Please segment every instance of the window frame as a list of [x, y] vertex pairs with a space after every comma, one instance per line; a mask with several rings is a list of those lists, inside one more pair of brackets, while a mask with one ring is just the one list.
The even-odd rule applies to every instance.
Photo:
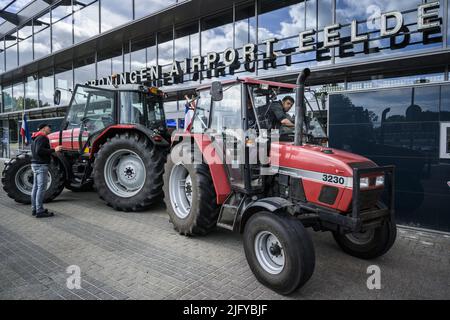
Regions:
[[450, 141], [448, 141], [449, 134], [448, 133], [450, 130], [450, 122], [441, 122], [440, 125], [440, 132], [439, 151], [439, 155], [440, 159], [450, 159], [450, 152], [449, 147]]

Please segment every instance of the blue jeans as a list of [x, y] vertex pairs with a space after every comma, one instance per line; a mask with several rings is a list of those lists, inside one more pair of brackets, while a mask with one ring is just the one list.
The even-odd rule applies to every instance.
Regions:
[[32, 193], [31, 197], [32, 209], [34, 211], [38, 214], [44, 212], [43, 202], [45, 193], [47, 188], [48, 173], [49, 167], [47, 164], [32, 164], [32, 170], [34, 175]]

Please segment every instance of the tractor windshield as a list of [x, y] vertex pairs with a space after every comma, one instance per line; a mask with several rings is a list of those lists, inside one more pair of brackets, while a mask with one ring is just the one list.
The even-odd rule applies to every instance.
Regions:
[[71, 103], [67, 117], [67, 125], [66, 129], [75, 129], [79, 128], [91, 134], [101, 130], [114, 123], [113, 113], [115, 101], [115, 95], [113, 91], [81, 86], [77, 86], [74, 94]]
[[125, 124], [140, 124], [152, 129], [163, 129], [165, 126], [165, 119], [162, 99], [161, 97], [142, 92], [132, 91], [120, 91], [120, 123]]

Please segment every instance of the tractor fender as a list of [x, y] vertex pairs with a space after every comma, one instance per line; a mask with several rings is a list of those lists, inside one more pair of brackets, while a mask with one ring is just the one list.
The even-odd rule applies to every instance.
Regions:
[[277, 214], [281, 214], [285, 215], [286, 209], [294, 207], [294, 204], [288, 200], [280, 197], [270, 197], [259, 199], [251, 203], [247, 206], [245, 208], [241, 214], [238, 222], [239, 232], [242, 233], [244, 232], [245, 225], [251, 216], [256, 213], [262, 211], [267, 211], [271, 213]]
[[113, 125], [108, 127], [99, 135], [95, 138], [92, 144], [90, 158], [92, 159], [97, 152], [100, 148], [100, 145], [104, 143], [110, 137], [118, 133], [127, 132], [136, 132], [144, 135], [156, 146], [164, 147], [169, 148], [169, 142], [165, 138], [144, 126], [137, 124], [120, 124], [118, 125]]
[[216, 151], [210, 138], [206, 135], [187, 132], [179, 132], [172, 135], [172, 147], [184, 141], [186, 142], [195, 143], [199, 151], [201, 152], [202, 160], [208, 165], [216, 195], [216, 203], [219, 205], [223, 204], [231, 192], [231, 188], [225, 168], [223, 163]]

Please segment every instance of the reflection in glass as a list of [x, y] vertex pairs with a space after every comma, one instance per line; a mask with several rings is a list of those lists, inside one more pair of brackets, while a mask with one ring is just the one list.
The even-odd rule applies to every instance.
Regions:
[[256, 25], [255, 8], [254, 4], [247, 4], [247, 5], [236, 6], [235, 19], [236, 19], [235, 26], [235, 48], [239, 48], [249, 43], [255, 43], [256, 39]]
[[320, 30], [324, 27], [333, 23], [333, 4], [334, 0], [319, 0], [317, 1], [318, 9], [317, 8], [318, 16], [318, 25], [317, 29]]
[[54, 6], [52, 10], [52, 23], [54, 23], [72, 14], [72, 5], [70, 1], [61, 1]]
[[[97, 55], [97, 79], [108, 77], [115, 73], [123, 73], [123, 66], [122, 47], [116, 47], [111, 51], [99, 52]], [[95, 74], [93, 73], [90, 79], [91, 80], [95, 79]]]
[[233, 47], [233, 13], [231, 9], [225, 12], [211, 17], [205, 18], [202, 22], [202, 31], [201, 35], [202, 47], [202, 55], [206, 55], [206, 54], [211, 52], [215, 52], [219, 53], [224, 51], [225, 49]]
[[73, 44], [72, 33], [72, 26], [73, 28], [72, 20], [72, 16], [70, 16], [60, 20], [53, 25], [52, 30], [52, 47], [53, 45], [52, 51], [55, 52], [69, 47]]
[[[187, 58], [189, 59], [200, 54], [199, 45], [199, 27], [198, 23], [196, 23], [183, 27], [175, 29], [175, 60], [181, 62]], [[192, 79], [192, 74], [184, 75], [184, 81], [188, 81]]]
[[18, 64], [17, 53], [17, 44], [15, 44], [8, 47], [7, 45], [5, 52], [6, 56], [6, 71], [12, 70], [12, 69], [16, 68]]
[[38, 97], [38, 81], [37, 74], [35, 74], [28, 77], [27, 78], [25, 85], [25, 109], [29, 109], [36, 108], [39, 106]]
[[24, 83], [22, 82], [20, 82], [13, 85], [13, 111], [17, 111], [25, 109], [24, 108]]
[[409, 87], [358, 93], [349, 93], [345, 95], [339, 105], [334, 105], [332, 113], [330, 104], [330, 122], [335, 124], [356, 123], [378, 124], [390, 122], [394, 123], [403, 122], [434, 121], [438, 121], [439, 95], [439, 87], [433, 85], [432, 87], [416, 88]]
[[155, 37], [156, 36], [152, 35], [142, 39], [131, 40], [130, 68], [132, 70], [127, 70], [130, 71], [139, 70], [146, 67], [156, 64], [156, 42]]
[[18, 45], [19, 51], [19, 65], [23, 65], [33, 61], [33, 41], [32, 36], [29, 36], [29, 37], [20, 41], [19, 41]]
[[5, 70], [5, 60], [4, 42], [4, 38], [0, 38], [0, 73], [3, 73]]
[[51, 53], [50, 32], [50, 27], [47, 27], [34, 35], [34, 51], [35, 59], [37, 59], [50, 54]]
[[69, 103], [71, 95], [71, 91], [73, 90], [73, 74], [72, 70], [71, 65], [60, 66], [55, 68], [55, 77], [56, 89], [61, 89], [61, 105], [65, 105]]
[[389, 87], [418, 84], [421, 83], [439, 82], [444, 81], [444, 72], [441, 73], [429, 74], [395, 77], [385, 78], [381, 75], [382, 76], [373, 77], [374, 79], [359, 81], [354, 81], [347, 83], [348, 90], [354, 90], [376, 88]]
[[[4, 58], [5, 58], [4, 54], [4, 50], [2, 49], [0, 49], [1, 50], [0, 53], [0, 73], [3, 73], [5, 71]], [[4, 43], [3, 42], [3, 41], [0, 40], [0, 42]]]
[[39, 93], [40, 107], [45, 107], [53, 105], [54, 85], [54, 81], [53, 72], [50, 68], [49, 70], [45, 70], [39, 73]]
[[442, 86], [441, 87], [441, 95], [440, 114], [440, 121], [450, 121], [450, 85], [444, 85]]
[[161, 32], [158, 36], [158, 64], [164, 66], [171, 64], [172, 64], [173, 60], [174, 51], [173, 44], [173, 31], [171, 30], [167, 30], [169, 31]]
[[[369, 39], [368, 46], [363, 43], [346, 45], [347, 50], [338, 50], [336, 62], [340, 62], [351, 57], [354, 59], [366, 59], [369, 49], [371, 57], [380, 56], [384, 54], [391, 53], [409, 52], [415, 50], [436, 47], [442, 47], [441, 32], [438, 30], [428, 36], [421, 32], [417, 32], [417, 7], [426, 1], [417, 0], [407, 1], [400, 1], [380, 0], [365, 6], [353, 1], [343, 0], [336, 0], [336, 12], [337, 22], [343, 25], [341, 31], [341, 36], [348, 44], [351, 30], [350, 25], [352, 20], [358, 20], [358, 34], [369, 34]], [[401, 35], [391, 38], [386, 38], [380, 39], [380, 29], [381, 25], [380, 14], [392, 11], [398, 11], [402, 12], [404, 20], [404, 32], [409, 33], [409, 38]], [[443, 5], [441, 1], [440, 17], [443, 13]], [[393, 27], [393, 20], [388, 22], [388, 27]], [[391, 46], [391, 41], [395, 41], [396, 46]]]
[[134, 0], [135, 8], [135, 19], [138, 19], [161, 10], [162, 9], [166, 8], [176, 3], [178, 1], [174, 0], [153, 0], [150, 6], [148, 0]]
[[93, 56], [89, 56], [84, 58], [78, 59], [77, 60], [74, 65], [74, 77], [75, 84], [85, 84], [87, 81], [94, 80], [95, 76], [95, 57]]
[[10, 119], [8, 120], [9, 126], [9, 142], [10, 156], [11, 158], [16, 156], [18, 152], [19, 146], [19, 123], [18, 119]]
[[14, 105], [13, 107], [12, 90], [12, 86], [4, 86], [2, 90], [2, 97], [3, 111], [5, 112], [9, 112], [13, 111]]
[[34, 36], [34, 55], [35, 59], [37, 59], [47, 55], [51, 53], [50, 25], [51, 21], [50, 20], [50, 13], [48, 12], [42, 16], [38, 18], [33, 20]]
[[[260, 12], [259, 19], [258, 37], [260, 42], [275, 37], [280, 38], [284, 38], [298, 34], [301, 31], [305, 30], [306, 25], [305, 12], [305, 1], [289, 1], [285, 0], [279, 1], [261, 0], [259, 11]], [[316, 20], [313, 17], [312, 21]], [[316, 24], [312, 22], [307, 23]]]
[[94, 36], [99, 33], [99, 6], [97, 1], [94, 2], [84, 7], [81, 5], [79, 9], [74, 6], [74, 42], [77, 43], [84, 40]]
[[120, 55], [112, 58], [112, 74], [119, 74], [124, 72], [123, 57], [124, 56]]
[[[258, 39], [260, 43], [272, 38], [283, 39], [274, 44], [274, 49], [279, 57], [276, 61], [278, 70], [297, 68], [300, 66], [288, 66], [289, 62], [296, 63], [307, 60], [313, 60], [311, 53], [307, 54], [296, 54], [294, 49], [298, 44], [298, 34], [306, 29], [307, 23], [309, 28], [311, 26], [316, 29], [317, 20], [316, 15], [316, 2], [311, 0], [309, 1], [289, 1], [287, 0], [281, 1], [261, 0], [259, 10]], [[265, 58], [265, 46], [261, 45], [258, 52], [259, 66], [258, 74], [267, 74], [272, 72], [270, 65], [267, 70], [264, 67], [263, 59]]]
[[[101, 1], [101, 33], [117, 27], [126, 23], [133, 19], [133, 0], [108, 0], [106, 1]], [[148, 7], [152, 7], [152, 4], [147, 3]]]

